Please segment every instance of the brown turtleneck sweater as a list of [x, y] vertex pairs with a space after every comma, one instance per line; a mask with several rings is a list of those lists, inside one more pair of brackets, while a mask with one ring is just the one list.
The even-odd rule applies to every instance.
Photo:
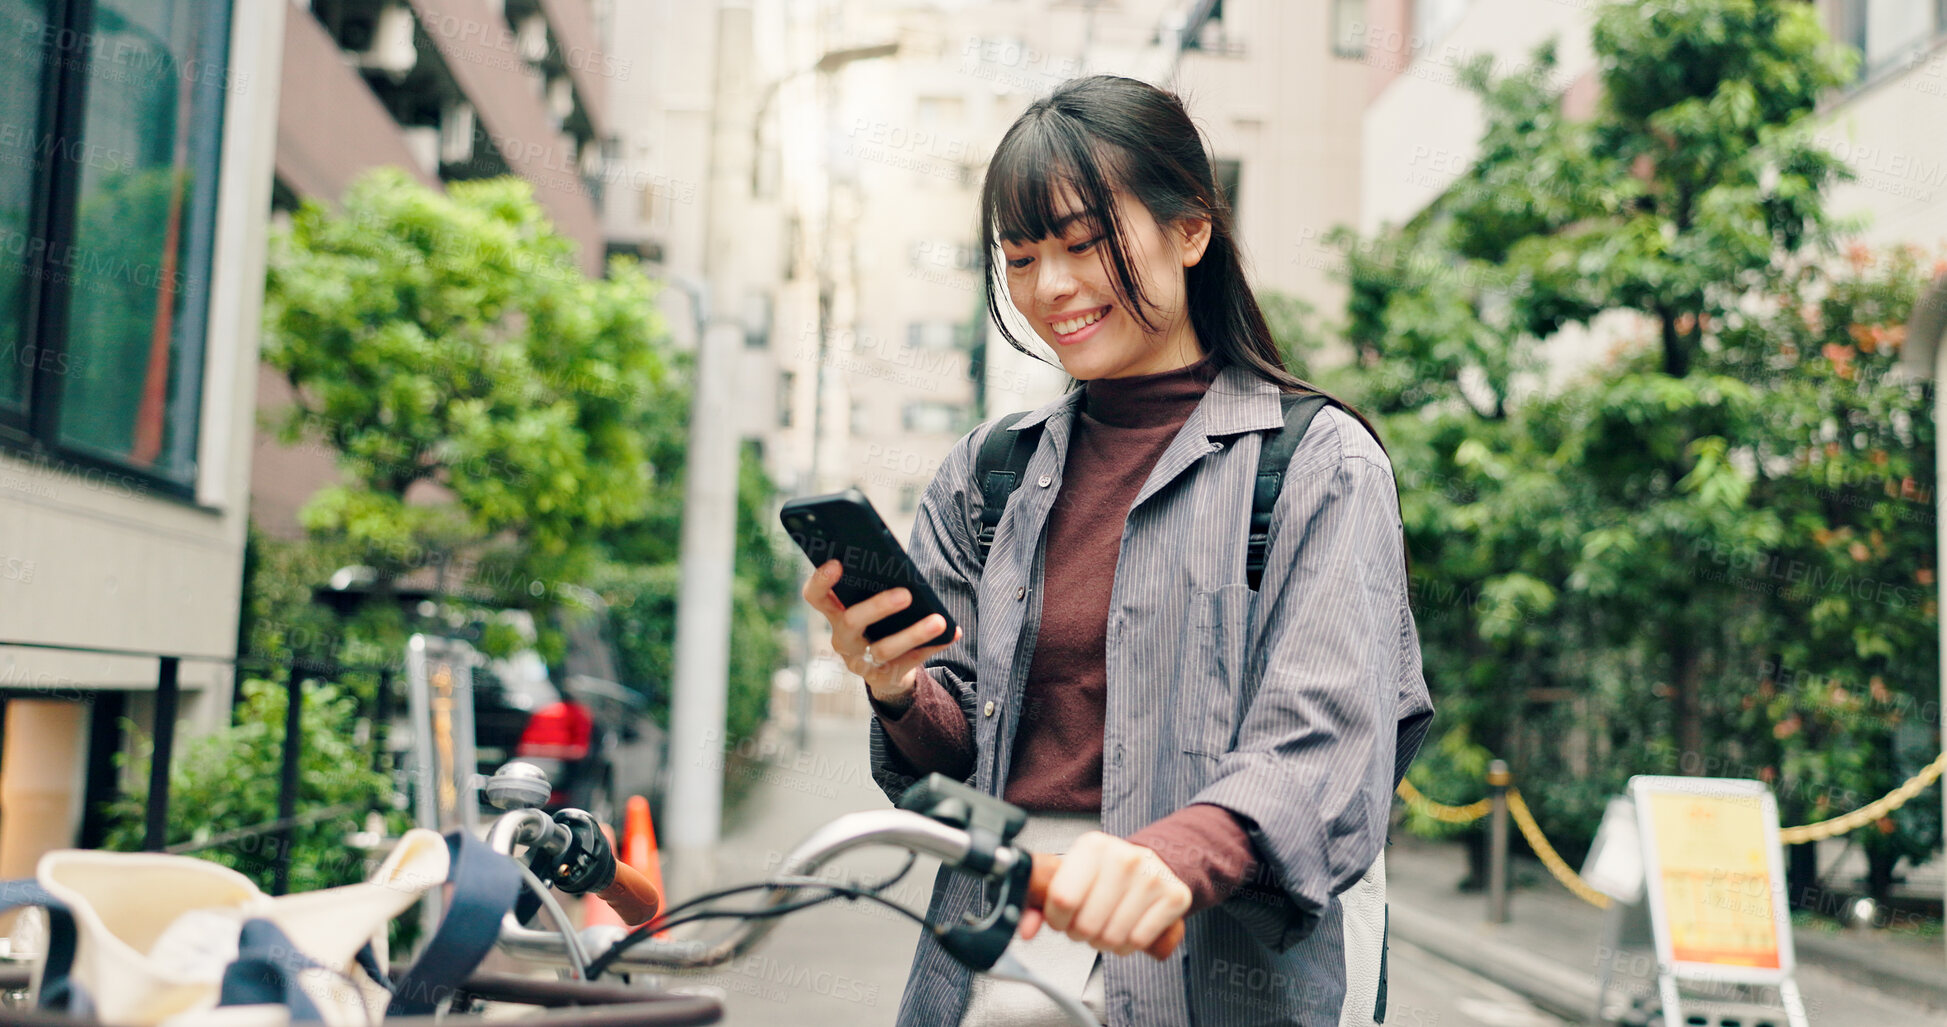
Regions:
[[[1033, 812], [1100, 814], [1107, 682], [1105, 645], [1108, 610], [1123, 530], [1132, 504], [1158, 460], [1200, 401], [1217, 371], [1207, 357], [1183, 368], [1148, 375], [1086, 381], [1058, 495], [1046, 527], [1043, 594], [1060, 600], [1044, 602], [1004, 799]], [[1222, 901], [1254, 870], [1254, 854], [1243, 825], [1227, 809], [1195, 803], [1136, 832], [1128, 840], [1152, 849], [1193, 892], [1192, 913]], [[972, 734], [958, 703], [927, 673], [921, 673], [912, 705], [899, 712], [872, 701], [889, 738], [916, 767], [964, 778], [971, 770]]]

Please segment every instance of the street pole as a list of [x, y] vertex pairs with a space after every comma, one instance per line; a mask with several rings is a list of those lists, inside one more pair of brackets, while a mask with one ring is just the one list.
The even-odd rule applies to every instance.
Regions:
[[[825, 198], [820, 259], [818, 263], [818, 341], [813, 377], [810, 419], [810, 456], [806, 491], [813, 493], [820, 491], [826, 375], [829, 360], [834, 286], [831, 269], [835, 260], [835, 165], [830, 148], [836, 136], [836, 71], [848, 64], [897, 54], [899, 43], [894, 42], [828, 51], [810, 70], [817, 72], [824, 127]], [[814, 630], [811, 616], [805, 616], [801, 635], [803, 662], [796, 695], [794, 737], [796, 749], [802, 753], [809, 747], [809, 720], [811, 716], [811, 683], [815, 658]]]
[[1507, 792], [1512, 779], [1506, 761], [1496, 759], [1491, 762], [1487, 775], [1491, 801], [1488, 897], [1488, 919], [1490, 923], [1503, 924], [1509, 922], [1508, 905], [1509, 865], [1509, 833], [1508, 828], [1509, 808]]
[[[1940, 696], [1935, 725], [1943, 747], [1947, 749], [1947, 600], [1947, 552], [1947, 496], [1941, 495], [1944, 479], [1940, 472], [1947, 464], [1947, 439], [1941, 435], [1941, 425], [1947, 425], [1947, 344], [1947, 274], [1939, 276], [1922, 292], [1909, 319], [1901, 361], [1903, 369], [1919, 380], [1932, 382], [1936, 448], [1935, 503], [1936, 513], [1936, 545], [1935, 574]], [[1938, 782], [1943, 822], [1947, 826], [1947, 777]], [[1947, 862], [1947, 839], [1943, 840], [1942, 862]], [[1943, 910], [1947, 912], [1947, 888], [1943, 889]]]
[[[825, 133], [824, 187], [825, 193], [821, 255], [818, 263], [817, 284], [818, 339], [811, 406], [811, 447], [808, 482], [811, 493], [820, 491], [822, 435], [827, 365], [829, 361], [833, 292], [832, 269], [836, 223], [834, 215], [835, 187], [835, 163], [831, 155], [832, 140], [835, 136], [835, 81], [829, 71], [820, 71], [818, 81]], [[811, 715], [811, 683], [815, 652], [811, 619], [806, 617], [804, 636], [804, 663], [796, 699], [795, 743], [798, 751], [804, 752], [809, 746], [809, 719]]]
[[[1947, 438], [1942, 437], [1941, 426], [1947, 424], [1947, 376], [1947, 346], [1941, 346], [1941, 331], [1947, 326], [1947, 277], [1942, 277], [1922, 296], [1920, 307], [1913, 316], [1913, 329], [1930, 330], [1933, 346], [1933, 388], [1936, 449], [1935, 499], [1937, 532], [1935, 570], [1937, 628], [1939, 632], [1939, 673], [1940, 701], [1937, 707], [1936, 724], [1943, 748], [1947, 748], [1947, 604], [1938, 600], [1947, 596], [1947, 580], [1942, 580], [1947, 569], [1942, 558], [1947, 554], [1947, 503], [1943, 503], [1941, 467], [1947, 467]], [[1947, 776], [1937, 782], [1942, 808], [1942, 824], [1947, 827]], [[1947, 830], [1943, 831], [1942, 863], [1947, 863]], [[1943, 887], [1943, 917], [1947, 919], [1947, 887]]]
[[722, 236], [717, 224], [737, 200], [723, 185], [725, 143], [721, 112], [731, 101], [739, 79], [730, 64], [733, 49], [740, 57], [749, 40], [749, 9], [727, 5], [717, 9], [714, 105], [711, 121], [703, 239], [703, 283], [686, 283], [699, 324], [687, 445], [669, 739], [669, 784], [663, 841], [669, 851], [667, 887], [672, 895], [689, 896], [707, 886], [720, 833], [735, 546], [738, 422], [733, 402], [733, 364], [744, 333], [723, 311], [728, 302], [711, 303], [712, 290], [722, 302], [738, 296], [731, 269], [713, 243]]

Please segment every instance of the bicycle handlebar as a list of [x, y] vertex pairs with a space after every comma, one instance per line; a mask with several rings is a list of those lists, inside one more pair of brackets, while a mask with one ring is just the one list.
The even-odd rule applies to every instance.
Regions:
[[[751, 918], [742, 920], [730, 933], [715, 941], [638, 938], [613, 958], [610, 968], [623, 973], [698, 973], [717, 968], [747, 953], [770, 933], [779, 918], [757, 915], [799, 897], [807, 879], [836, 857], [860, 847], [886, 845], [937, 858], [953, 868], [965, 865], [976, 847], [969, 832], [909, 810], [890, 809], [856, 812], [840, 816], [811, 834], [783, 859], [778, 877], [800, 879], [799, 883], [777, 883], [763, 891]], [[527, 929], [510, 914], [503, 923], [499, 945], [512, 955], [544, 965], [567, 966], [570, 940], [560, 932]], [[1010, 845], [995, 846], [987, 875], [999, 878], [1013, 872], [1024, 858], [1030, 859], [1027, 903], [1038, 908], [1061, 857], [1030, 853]], [[545, 818], [536, 811], [519, 811], [502, 816], [489, 831], [488, 843], [510, 857], [515, 844], [525, 842], [523, 813]], [[605, 953], [632, 931], [616, 926], [584, 927], [575, 940], [589, 954]], [[609, 890], [624, 894], [624, 901], [643, 902], [639, 889], [646, 887], [655, 900], [647, 905], [659, 911], [662, 899], [647, 882], [624, 877], [634, 870], [618, 865], [616, 884]], [[1183, 925], [1179, 920], [1146, 950], [1153, 958], [1165, 959], [1183, 939]], [[618, 905], [617, 912], [632, 923], [638, 910], [623, 911]]]
[[632, 926], [647, 923], [659, 913], [663, 906], [663, 895], [647, 877], [633, 867], [617, 860], [615, 881], [607, 888], [597, 893], [625, 923]]
[[[1044, 908], [1047, 890], [1060, 865], [1062, 856], [1037, 852], [1032, 858], [1026, 905], [1039, 910]], [[1167, 959], [1183, 939], [1185, 930], [1182, 920], [1173, 923], [1143, 951], [1158, 961]]]

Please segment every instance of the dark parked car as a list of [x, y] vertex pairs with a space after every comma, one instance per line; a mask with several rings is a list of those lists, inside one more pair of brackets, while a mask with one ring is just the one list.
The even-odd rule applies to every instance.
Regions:
[[[575, 590], [579, 609], [558, 614], [555, 624], [567, 642], [561, 666], [551, 669], [532, 645], [538, 634], [528, 612], [509, 610], [481, 612], [441, 601], [439, 594], [425, 588], [395, 588], [393, 594], [420, 631], [476, 645], [491, 625], [512, 629], [526, 644], [502, 658], [479, 658], [472, 671], [476, 759], [481, 774], [490, 774], [507, 760], [518, 759], [538, 765], [554, 786], [548, 807], [580, 807], [617, 826], [626, 797], [639, 794], [659, 800], [664, 750], [662, 730], [646, 716], [644, 694], [620, 683], [605, 605], [593, 592]], [[347, 568], [334, 575], [330, 586], [316, 592], [318, 599], [343, 613], [370, 599], [371, 573], [363, 568]], [[402, 717], [388, 728], [396, 750], [408, 744], [411, 729]], [[408, 705], [401, 699], [392, 708], [403, 711]]]

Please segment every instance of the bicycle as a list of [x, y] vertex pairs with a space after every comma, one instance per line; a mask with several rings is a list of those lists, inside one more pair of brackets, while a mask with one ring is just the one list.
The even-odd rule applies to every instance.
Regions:
[[[768, 880], [711, 892], [663, 910], [638, 927], [592, 926], [573, 933], [559, 904], [546, 901], [557, 930], [536, 930], [525, 925], [535, 911], [518, 909], [505, 918], [497, 945], [503, 952], [534, 965], [567, 970], [571, 978], [592, 983], [608, 972], [685, 974], [705, 972], [733, 961], [759, 945], [784, 915], [840, 899], [876, 901], [919, 923], [954, 958], [975, 972], [1036, 987], [1079, 1026], [1099, 1027], [1099, 1022], [1078, 999], [1046, 982], [1007, 951], [1026, 909], [1040, 908], [1060, 857], [1031, 853], [1010, 844], [1027, 820], [1023, 810], [935, 773], [907, 790], [895, 809], [847, 813], [810, 835], [783, 859], [779, 873]], [[488, 802], [505, 811], [488, 829], [488, 847], [525, 863], [543, 885], [578, 895], [600, 884], [625, 901], [646, 901], [603, 839], [569, 811], [551, 816], [535, 807], [548, 789], [538, 770], [518, 763], [505, 766], [484, 785]], [[988, 882], [990, 902], [986, 915], [950, 925], [935, 924], [881, 894], [904, 877], [921, 854], [938, 858], [949, 869], [982, 877]], [[866, 846], [891, 846], [907, 850], [906, 864], [888, 878], [868, 885], [846, 884], [814, 875], [836, 857]], [[731, 933], [714, 941], [667, 939], [659, 935], [673, 928], [709, 919], [741, 920]], [[1182, 942], [1183, 925], [1178, 921], [1146, 950], [1153, 958], [1164, 959]], [[755, 909], [710, 909], [726, 898], [761, 891]]]

